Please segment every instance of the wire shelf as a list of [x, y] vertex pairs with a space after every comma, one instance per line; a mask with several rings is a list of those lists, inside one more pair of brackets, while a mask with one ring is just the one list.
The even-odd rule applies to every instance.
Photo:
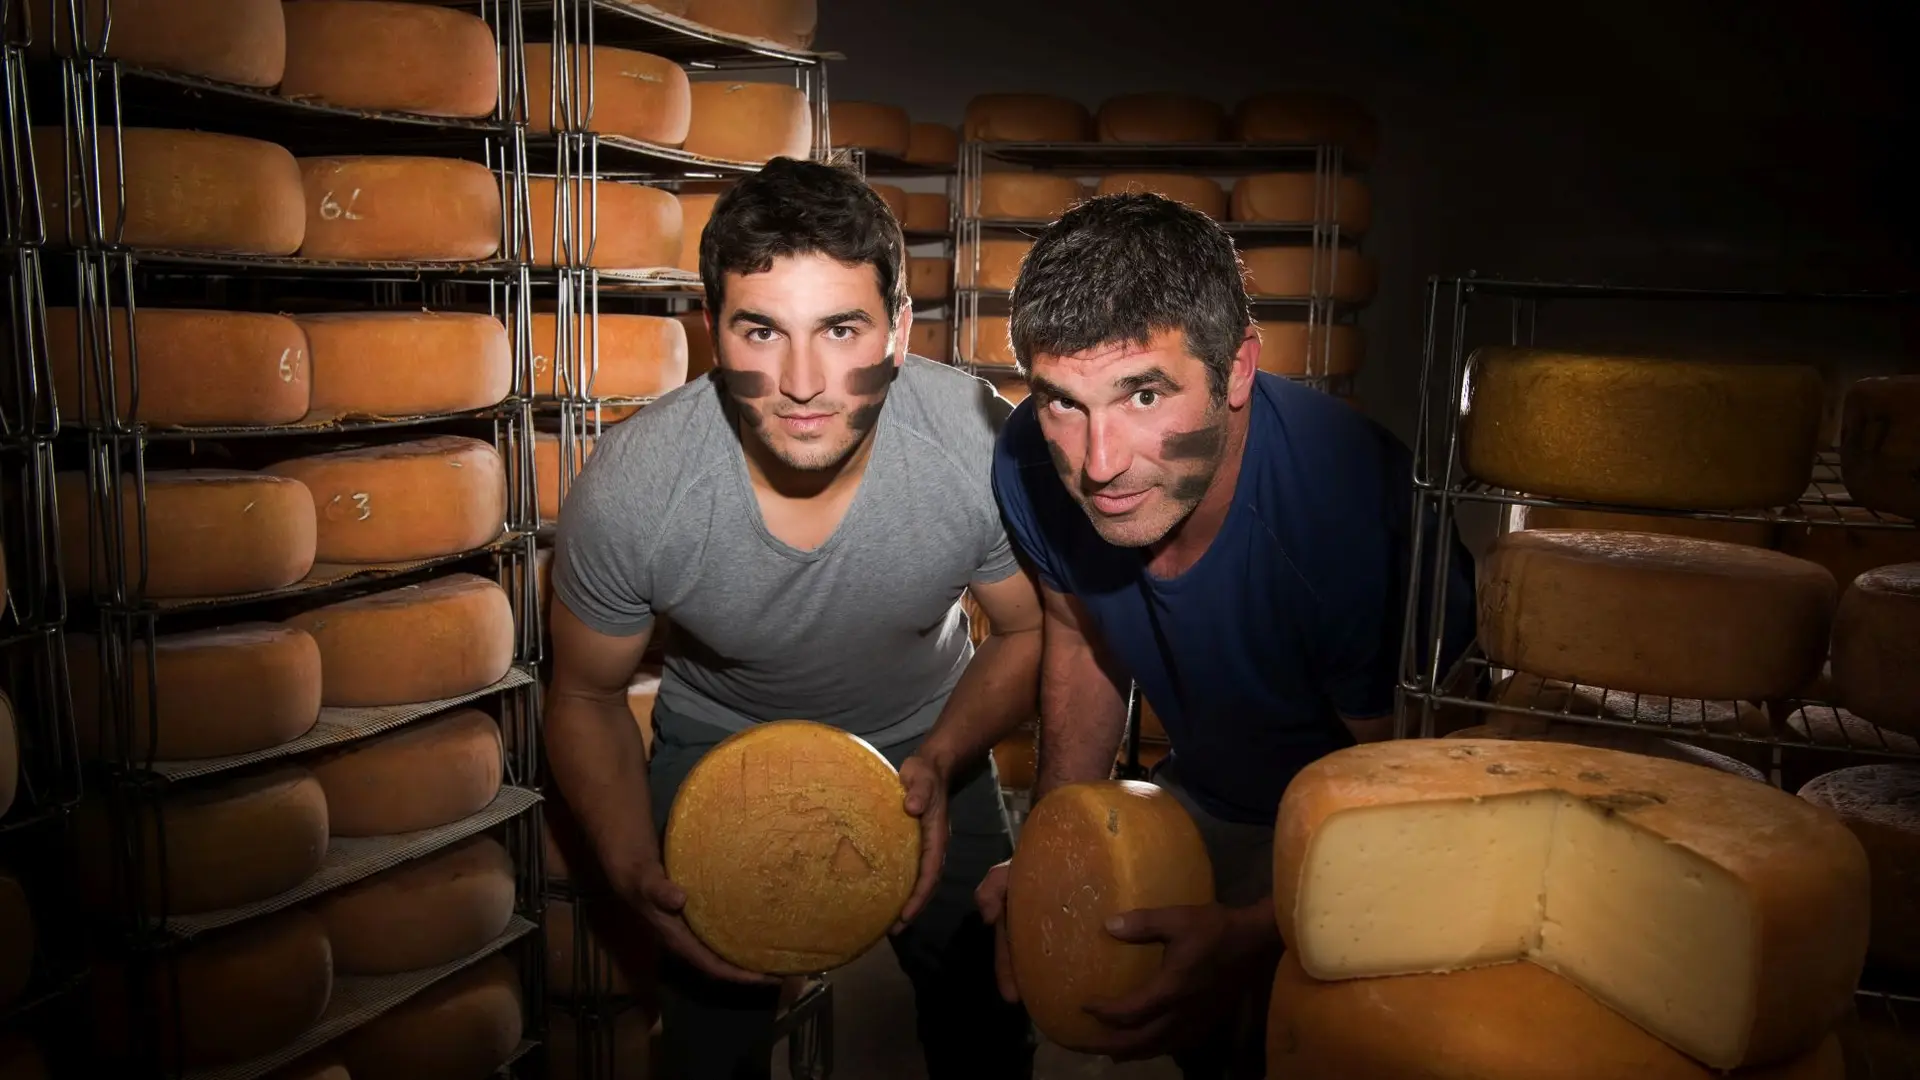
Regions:
[[380, 837], [332, 837], [321, 869], [296, 888], [257, 903], [233, 908], [167, 918], [161, 927], [166, 934], [182, 940], [289, 908], [418, 858], [433, 853], [508, 821], [538, 803], [541, 796], [529, 789], [504, 785], [489, 805], [468, 818], [432, 829]]
[[89, 984], [90, 976], [89, 972], [79, 972], [68, 976], [53, 987], [47, 988], [0, 1011], [0, 1031], [16, 1027], [24, 1020], [55, 1002], [62, 1001]]
[[956, 174], [958, 166], [933, 163], [911, 162], [899, 157], [880, 153], [865, 147], [834, 147], [833, 152], [852, 154], [859, 156], [863, 175], [870, 177], [913, 178], [949, 177]]
[[[1216, 142], [1200, 143], [1048, 142], [980, 142], [980, 152], [986, 159], [1048, 171], [1114, 172], [1144, 170], [1167, 171], [1210, 171], [1224, 173], [1313, 170], [1325, 147], [1314, 145]], [[1360, 171], [1349, 166], [1348, 173]]]
[[393, 1010], [437, 983], [496, 954], [535, 930], [535, 925], [516, 914], [501, 935], [471, 955], [440, 967], [384, 976], [336, 976], [328, 1004], [321, 1018], [294, 1043], [261, 1057], [234, 1065], [188, 1071], [183, 1080], [253, 1080], [288, 1064]]
[[1842, 1029], [1842, 1038], [1850, 1053], [1848, 1076], [1868, 1080], [1920, 1080], [1920, 996], [1864, 989], [1855, 994], [1855, 1015]]
[[[623, 0], [592, 0], [592, 44], [639, 50], [673, 60], [692, 70], [723, 70], [780, 67], [821, 67], [825, 61], [844, 59], [839, 53], [795, 49], [769, 41], [728, 33], [644, 5]], [[537, 0], [523, 0], [524, 34], [528, 41], [554, 40], [554, 9], [567, 0], [542, 3]]]
[[[1311, 222], [1254, 222], [1216, 221], [1217, 225], [1224, 231], [1236, 237], [1309, 237], [1325, 226], [1317, 226]], [[969, 224], [976, 224], [984, 231], [1016, 231], [1026, 233], [1041, 233], [1053, 224], [1053, 220], [1033, 218], [1007, 218], [969, 217], [962, 220]]]
[[395, 147], [395, 141], [439, 135], [501, 135], [508, 126], [498, 117], [466, 118], [442, 117], [402, 112], [354, 109], [283, 96], [273, 91], [235, 85], [190, 75], [145, 68], [118, 60], [122, 78], [134, 84], [129, 111], [206, 118], [210, 109], [218, 109], [222, 123], [274, 132], [276, 140], [284, 138], [308, 134], [297, 126], [301, 121], [333, 127], [327, 134], [366, 145], [370, 138], [379, 139], [383, 151]]
[[[188, 268], [205, 271], [215, 276], [224, 273], [237, 276], [254, 272], [274, 272], [304, 275], [397, 275], [397, 280], [414, 281], [439, 277], [499, 277], [516, 270], [519, 264], [507, 260], [451, 261], [325, 260], [290, 256], [234, 255], [154, 249], [115, 248], [106, 250], [122, 255], [138, 266], [150, 268]], [[68, 253], [74, 249], [48, 246], [48, 252]]]
[[[597, 146], [597, 176], [601, 179], [727, 179], [758, 172], [763, 166], [757, 162], [706, 157], [677, 148], [614, 134], [590, 133]], [[529, 167], [537, 171], [550, 170], [562, 154], [558, 140], [550, 137], [529, 139]]]
[[[451, 413], [396, 417], [347, 417], [273, 425], [214, 425], [192, 426], [140, 423], [120, 429], [127, 433], [136, 433], [150, 441], [162, 441], [354, 434], [409, 428], [435, 424], [504, 419], [521, 404], [519, 399], [510, 397], [495, 404], [477, 409]], [[69, 415], [65, 425], [77, 429], [88, 426]]]

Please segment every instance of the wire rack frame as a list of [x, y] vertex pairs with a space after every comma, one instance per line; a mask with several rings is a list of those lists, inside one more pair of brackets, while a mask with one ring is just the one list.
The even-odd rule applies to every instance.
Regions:
[[0, 818], [0, 837], [60, 820], [79, 802], [84, 788], [69, 688], [64, 630], [53, 625], [7, 639], [0, 649], [0, 689], [10, 701], [18, 761], [17, 784], [11, 807]]
[[1036, 171], [1088, 174], [1117, 172], [1140, 166], [1129, 159], [1147, 154], [1162, 171], [1202, 172], [1229, 160], [1219, 152], [1230, 151], [1235, 172], [1264, 166], [1279, 170], [1309, 165], [1314, 177], [1314, 209], [1310, 220], [1293, 226], [1307, 237], [1311, 249], [1308, 294], [1302, 297], [1252, 296], [1254, 310], [1302, 312], [1307, 328], [1309, 354], [1302, 377], [1331, 392], [1333, 333], [1321, 328], [1352, 319], [1361, 305], [1336, 299], [1333, 292], [1343, 254], [1357, 256], [1358, 249], [1344, 240], [1339, 219], [1339, 190], [1346, 173], [1344, 149], [1340, 145], [1215, 147], [1208, 144], [1155, 146], [1109, 143], [1016, 144], [966, 140], [961, 143], [952, 204], [954, 227], [953, 315], [949, 329], [951, 361], [975, 374], [1011, 374], [1012, 368], [977, 362], [982, 299], [1005, 301], [1008, 293], [981, 286], [981, 248], [989, 233], [1013, 233], [1034, 238], [1048, 223], [999, 220], [981, 214], [982, 185], [988, 162], [1037, 163]]

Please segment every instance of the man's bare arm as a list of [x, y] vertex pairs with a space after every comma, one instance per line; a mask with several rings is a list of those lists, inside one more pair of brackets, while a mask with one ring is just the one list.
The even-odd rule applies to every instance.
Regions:
[[918, 754], [946, 775], [962, 770], [985, 757], [992, 747], [1033, 716], [1038, 690], [1042, 615], [1036, 584], [1025, 567], [1011, 576], [992, 584], [970, 586], [970, 591], [989, 621], [989, 634], [979, 646]]
[[1036, 802], [1057, 786], [1080, 781], [1110, 778], [1126, 722], [1125, 677], [1092, 630], [1077, 599], [1042, 586], [1043, 640], [1040, 683], [1041, 727], [1037, 758], [1037, 776], [1032, 798]]

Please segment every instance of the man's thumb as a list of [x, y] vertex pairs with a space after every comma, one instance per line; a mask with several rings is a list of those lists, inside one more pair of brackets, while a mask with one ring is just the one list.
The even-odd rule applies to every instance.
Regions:
[[684, 890], [670, 880], [663, 878], [649, 884], [646, 893], [648, 900], [658, 908], [668, 912], [677, 913], [683, 908], [686, 900]]
[[1165, 940], [1167, 933], [1158, 912], [1154, 910], [1135, 910], [1109, 916], [1104, 927], [1110, 935], [1122, 941], [1137, 943]]

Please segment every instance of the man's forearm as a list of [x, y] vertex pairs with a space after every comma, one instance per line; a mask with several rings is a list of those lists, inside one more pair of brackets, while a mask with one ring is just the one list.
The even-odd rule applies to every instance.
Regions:
[[621, 895], [632, 895], [638, 888], [640, 876], [660, 862], [651, 809], [644, 741], [624, 699], [613, 701], [557, 692], [550, 701], [545, 723], [545, 745], [551, 772], [570, 810], [588, 836], [612, 887]]
[[1111, 775], [1120, 741], [1125, 730], [1126, 702], [1114, 679], [1107, 673], [1090, 645], [1081, 640], [1068, 645], [1050, 644], [1044, 652], [1041, 665], [1041, 722], [1036, 783], [1031, 796], [1036, 802], [1055, 787], [1081, 781], [1106, 779]]
[[1041, 650], [1041, 632], [1037, 629], [988, 636], [979, 646], [918, 753], [949, 775], [973, 764], [1034, 715]]

